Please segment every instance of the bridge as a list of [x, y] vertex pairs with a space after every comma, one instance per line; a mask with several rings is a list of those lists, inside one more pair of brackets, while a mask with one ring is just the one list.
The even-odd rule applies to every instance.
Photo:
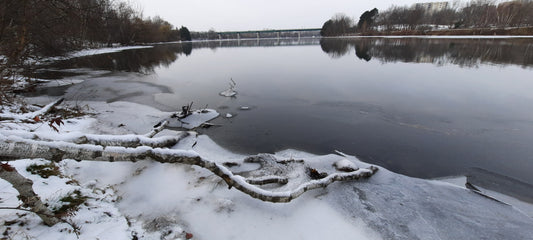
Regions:
[[235, 31], [217, 32], [218, 38], [221, 39], [235, 39], [248, 38], [246, 39], [255, 38], [286, 38], [315, 37], [320, 36], [320, 28], [309, 28], [307, 29], [293, 29], [271, 30], [259, 30], [239, 31]]

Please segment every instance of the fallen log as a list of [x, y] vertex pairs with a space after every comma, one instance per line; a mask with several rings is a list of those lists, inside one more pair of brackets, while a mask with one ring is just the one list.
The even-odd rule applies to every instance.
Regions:
[[[65, 159], [73, 159], [79, 161], [105, 161], [109, 162], [122, 161], [128, 161], [135, 162], [141, 160], [150, 160], [162, 163], [176, 163], [199, 166], [210, 171], [224, 180], [230, 188], [234, 187], [244, 193], [254, 198], [270, 202], [289, 202], [300, 196], [307, 191], [318, 188], [323, 188], [336, 181], [344, 181], [370, 177], [379, 169], [373, 166], [368, 168], [346, 173], [333, 173], [324, 178], [303, 183], [298, 186], [293, 190], [280, 192], [265, 190], [254, 185], [254, 179], [250, 179], [251, 184], [242, 176], [233, 174], [229, 169], [221, 164], [210, 161], [202, 158], [194, 151], [162, 148], [153, 148], [146, 146], [141, 146], [132, 148], [117, 146], [104, 146], [88, 144], [79, 144], [61, 141], [44, 141], [28, 139], [15, 136], [8, 136], [0, 135], [0, 156], [12, 159], [27, 158], [42, 158], [54, 161], [59, 161]], [[276, 178], [269, 179], [268, 177], [260, 180], [264, 182], [279, 182], [280, 180]]]
[[11, 184], [19, 193], [19, 198], [22, 202], [24, 207], [29, 208], [31, 212], [36, 213], [42, 220], [47, 226], [52, 226], [61, 221], [59, 218], [54, 215], [52, 211], [48, 209], [40, 199], [38, 195], [34, 192], [32, 187], [33, 183], [31, 180], [24, 177], [17, 172], [15, 168], [7, 164], [3, 163], [0, 168], [0, 178], [5, 180]]

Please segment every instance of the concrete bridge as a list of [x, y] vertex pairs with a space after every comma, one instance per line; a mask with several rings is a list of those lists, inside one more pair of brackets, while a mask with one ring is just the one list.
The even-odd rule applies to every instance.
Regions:
[[294, 29], [272, 30], [259, 30], [241, 31], [237, 31], [217, 32], [218, 38], [221, 39], [245, 39], [256, 38], [258, 39], [263, 38], [285, 38], [316, 37], [320, 36], [320, 28], [310, 28], [308, 29]]

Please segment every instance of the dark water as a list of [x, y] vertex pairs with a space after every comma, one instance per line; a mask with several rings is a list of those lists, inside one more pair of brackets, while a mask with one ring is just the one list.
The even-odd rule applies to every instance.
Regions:
[[[235, 117], [228, 119], [221, 117], [213, 121], [224, 126], [199, 130], [230, 150], [252, 154], [293, 148], [319, 154], [331, 153], [336, 150], [355, 155], [365, 161], [383, 166], [393, 171], [415, 177], [430, 178], [467, 174], [474, 168], [498, 173], [529, 184], [533, 182], [533, 39], [467, 39], [364, 38], [360, 39], [310, 39], [229, 41], [163, 45], [158, 45], [151, 49], [141, 49], [74, 59], [55, 63], [46, 69], [84, 68], [111, 71], [87, 80], [66, 90], [67, 98], [141, 102], [166, 110], [177, 110], [193, 100], [194, 106], [215, 108], [223, 115], [230, 112]], [[222, 97], [217, 94], [227, 88], [231, 78], [236, 82], [237, 98]], [[249, 106], [251, 110], [240, 110], [240, 106]], [[43, 70], [42, 77], [50, 73]]]

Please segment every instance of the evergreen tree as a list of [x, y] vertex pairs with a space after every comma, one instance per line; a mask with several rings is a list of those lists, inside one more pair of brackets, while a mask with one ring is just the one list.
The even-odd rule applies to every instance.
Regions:
[[182, 41], [190, 41], [192, 40], [191, 35], [189, 31], [186, 27], [182, 26], [179, 30], [180, 34], [180, 37]]
[[375, 8], [369, 11], [365, 11], [360, 17], [358, 24], [358, 29], [364, 31], [373, 24], [378, 14], [378, 10], [379, 9]]

